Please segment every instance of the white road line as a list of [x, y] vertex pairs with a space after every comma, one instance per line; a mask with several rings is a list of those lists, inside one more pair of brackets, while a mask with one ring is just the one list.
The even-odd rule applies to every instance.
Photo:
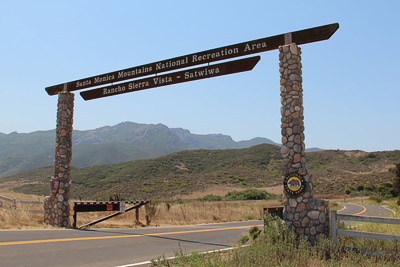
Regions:
[[[221, 249], [206, 251], [199, 253], [202, 254], [207, 254], [211, 253], [227, 251], [239, 248], [249, 246], [247, 245], [242, 245], [244, 246], [237, 247], [233, 247]], [[116, 266], [113, 267], [131, 267], [144, 265], [149, 264], [151, 264], [151, 261], [145, 261], [141, 262], [129, 264]], [[173, 257], [164, 258], [167, 260], [171, 260], [176, 258], [176, 256], [171, 256]]]
[[392, 212], [395, 216], [396, 214], [397, 213], [393, 210], [389, 208], [384, 205], [381, 205], [383, 206], [379, 206], [381, 207]]

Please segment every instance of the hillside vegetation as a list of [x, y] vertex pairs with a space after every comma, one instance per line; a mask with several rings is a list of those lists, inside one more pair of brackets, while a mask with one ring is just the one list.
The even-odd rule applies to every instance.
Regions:
[[[244, 188], [254, 188], [267, 187], [281, 184], [281, 156], [279, 147], [273, 145], [263, 144], [244, 149], [210, 150], [199, 150], [183, 151], [174, 153], [154, 159], [140, 160], [118, 164], [97, 166], [86, 168], [72, 168], [72, 197], [76, 199], [106, 199], [115, 194], [120, 194], [124, 199], [155, 198], [179, 198], [184, 195], [203, 190], [215, 185], [227, 185]], [[400, 162], [400, 151], [392, 151], [368, 153], [360, 151], [337, 151], [329, 150], [307, 153], [307, 167], [313, 169], [313, 178], [316, 194], [344, 194], [347, 187], [352, 186], [375, 184], [392, 181], [394, 174], [388, 171], [395, 163]], [[18, 192], [42, 195], [48, 195], [49, 189], [49, 179], [53, 172], [53, 167], [47, 167], [6, 177], [0, 179], [0, 186], [5, 183], [12, 184], [13, 190]]]
[[[250, 140], [235, 142], [230, 136], [219, 134], [198, 135], [182, 128], [169, 128], [162, 124], [141, 124], [130, 122], [125, 122], [112, 126], [105, 126], [97, 129], [84, 131], [73, 130], [73, 154], [72, 165], [81, 168], [92, 166], [120, 163], [140, 159], [153, 158], [182, 150], [205, 149], [213, 149], [246, 148], [263, 143], [276, 144], [271, 140], [264, 138], [255, 138]], [[0, 133], [0, 178], [20, 172], [52, 165], [54, 161], [55, 129], [49, 131], [40, 131], [29, 133], [18, 133], [14, 132], [7, 135]]]

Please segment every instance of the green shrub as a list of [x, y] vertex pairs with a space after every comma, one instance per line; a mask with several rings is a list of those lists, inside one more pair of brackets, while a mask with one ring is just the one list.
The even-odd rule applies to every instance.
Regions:
[[384, 200], [383, 199], [381, 195], [372, 195], [374, 196], [370, 196], [369, 199], [378, 202], [376, 203], [380, 203]]
[[357, 191], [363, 191], [364, 189], [364, 185], [362, 184], [358, 185], [357, 186]]
[[249, 231], [249, 234], [251, 239], [254, 240], [260, 235], [261, 231], [261, 229], [260, 229], [256, 226], [252, 227]]
[[246, 189], [248, 190], [240, 191], [236, 191], [228, 192], [223, 198], [223, 200], [229, 200], [227, 201], [234, 200], [263, 200], [276, 198], [276, 195], [271, 194], [267, 192], [264, 190], [250, 189]]
[[247, 234], [245, 234], [241, 235], [238, 239], [238, 243], [239, 245], [243, 245], [248, 242], [250, 238], [249, 237]]
[[204, 197], [199, 199], [201, 201], [220, 201], [223, 199], [221, 198], [223, 197], [219, 196], [213, 194], [209, 194], [205, 196]]
[[392, 183], [388, 182], [387, 182], [379, 185], [378, 190], [380, 194], [383, 199], [387, 199], [389, 198], [396, 197], [398, 194], [398, 192], [396, 188], [394, 188]]
[[373, 185], [367, 185], [365, 186], [365, 190], [371, 191], [375, 191], [377, 189], [375, 185], [371, 184]]

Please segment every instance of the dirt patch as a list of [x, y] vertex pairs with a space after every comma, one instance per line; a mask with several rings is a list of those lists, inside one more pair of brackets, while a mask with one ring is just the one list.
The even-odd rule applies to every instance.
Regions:
[[350, 157], [360, 157], [367, 156], [368, 154], [367, 152], [361, 151], [346, 151], [345, 154], [346, 155]]

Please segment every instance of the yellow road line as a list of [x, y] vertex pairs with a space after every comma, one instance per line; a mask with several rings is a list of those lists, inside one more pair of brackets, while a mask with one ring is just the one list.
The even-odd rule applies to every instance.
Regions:
[[363, 211], [359, 212], [360, 213], [352, 214], [355, 216], [360, 215], [366, 212], [367, 210], [368, 209], [364, 206], [355, 204], [353, 204], [359, 206], [363, 208]]
[[198, 230], [183, 231], [171, 232], [162, 233], [142, 234], [123, 235], [115, 236], [92, 237], [72, 238], [55, 239], [39, 240], [20, 241], [6, 242], [0, 242], [0, 246], [7, 246], [16, 245], [33, 244], [47, 243], [66, 242], [74, 241], [95, 240], [112, 239], [125, 238], [139, 237], [150, 236], [155, 236], [168, 235], [179, 234], [194, 233], [207, 232], [218, 231], [229, 230], [249, 228], [255, 226], [264, 226], [262, 225], [252, 225], [250, 226], [229, 227], [227, 228], [208, 229]]

